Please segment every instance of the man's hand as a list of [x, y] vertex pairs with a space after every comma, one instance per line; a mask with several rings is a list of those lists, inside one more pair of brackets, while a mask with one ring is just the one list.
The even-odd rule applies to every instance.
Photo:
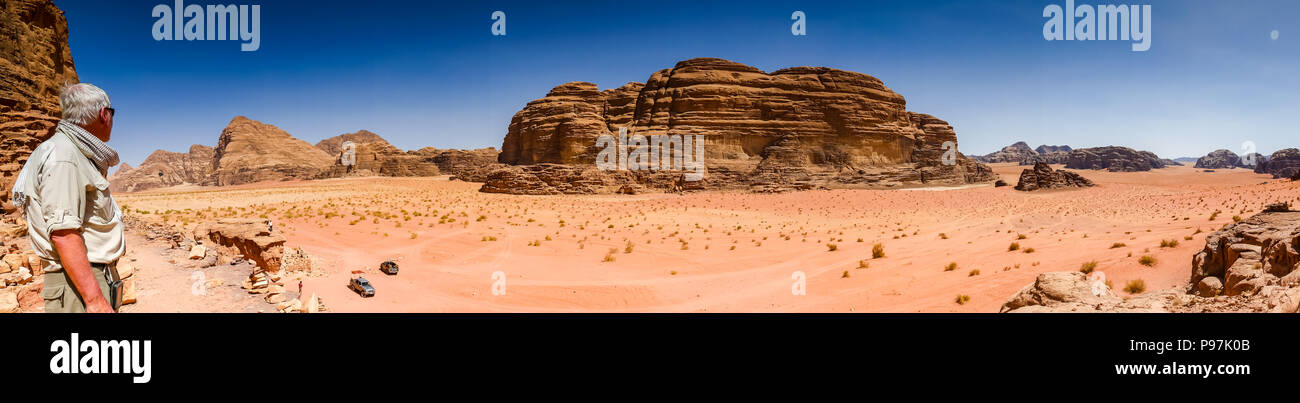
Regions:
[[88, 313], [115, 313], [111, 305], [103, 294], [89, 262], [84, 241], [79, 229], [55, 230], [51, 235], [51, 239], [58, 254], [60, 262], [72, 281], [73, 285], [82, 297]]

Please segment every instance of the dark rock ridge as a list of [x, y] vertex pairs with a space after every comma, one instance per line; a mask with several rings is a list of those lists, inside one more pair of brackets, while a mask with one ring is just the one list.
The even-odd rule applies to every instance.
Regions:
[[1241, 157], [1229, 150], [1223, 149], [1218, 149], [1198, 159], [1193, 168], [1204, 169], [1230, 169], [1244, 166]]
[[980, 162], [991, 163], [1019, 163], [1037, 156], [1038, 152], [1030, 148], [1028, 144], [1022, 141], [1005, 147], [998, 151], [986, 155], [980, 158]]
[[1073, 172], [1062, 170], [1054, 170], [1046, 163], [1039, 162], [1031, 169], [1027, 169], [1023, 170], [1015, 189], [1023, 191], [1032, 191], [1042, 189], [1068, 188], [1075, 187], [1090, 187], [1095, 186], [1091, 181]]
[[[768, 73], [752, 67], [720, 59], [702, 58], [679, 62], [675, 67], [652, 74], [646, 83], [629, 83], [621, 87], [602, 91], [592, 83], [576, 82], [556, 86], [544, 97], [531, 102], [515, 115], [504, 138], [499, 161], [513, 166], [493, 173], [482, 191], [530, 194], [540, 192], [604, 192], [634, 184], [648, 189], [671, 190], [680, 185], [682, 172], [618, 172], [592, 170], [599, 152], [595, 140], [602, 135], [617, 136], [619, 128], [626, 127], [630, 135], [703, 135], [707, 171], [703, 180], [685, 185], [690, 188], [774, 191], [816, 187], [892, 187], [916, 185], [951, 185], [995, 180], [990, 168], [954, 152], [953, 164], [942, 164], [946, 141], [956, 146], [956, 133], [948, 123], [933, 116], [906, 111], [904, 98], [868, 75], [822, 67], [795, 67]], [[557, 164], [565, 167], [528, 168], [538, 164]], [[554, 190], [538, 190], [540, 183], [547, 183]], [[616, 183], [620, 186], [593, 186], [592, 183]], [[564, 181], [578, 181], [570, 185], [554, 186]]]
[[10, 202], [12, 184], [33, 149], [51, 136], [61, 114], [58, 95], [63, 86], [79, 82], [68, 44], [68, 26], [63, 12], [50, 0], [4, 0], [0, 5], [0, 97], [0, 214], [12, 213], [14, 209]]
[[1118, 146], [1106, 146], [1091, 148], [1075, 149], [1069, 153], [1066, 168], [1075, 169], [1106, 170], [1113, 172], [1136, 172], [1162, 168], [1166, 165], [1156, 154], [1146, 151], [1138, 151], [1131, 148]]
[[1270, 157], [1256, 165], [1255, 172], [1269, 174], [1276, 178], [1293, 178], [1300, 173], [1300, 149], [1292, 148], [1275, 151]]

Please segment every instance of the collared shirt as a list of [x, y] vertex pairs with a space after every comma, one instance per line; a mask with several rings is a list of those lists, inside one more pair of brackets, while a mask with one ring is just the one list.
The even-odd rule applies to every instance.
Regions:
[[33, 166], [27, 177], [24, 192], [29, 197], [24, 211], [34, 251], [49, 263], [45, 272], [58, 272], [62, 270], [57, 251], [54, 247], [51, 238], [53, 232], [66, 229], [81, 229], [90, 263], [112, 263], [125, 253], [125, 241], [121, 210], [112, 197], [105, 176], [77, 147], [68, 136], [57, 133], [36, 148], [28, 159], [40, 163]]

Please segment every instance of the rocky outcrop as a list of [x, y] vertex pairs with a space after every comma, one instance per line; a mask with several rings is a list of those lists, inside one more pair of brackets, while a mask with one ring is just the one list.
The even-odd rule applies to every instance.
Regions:
[[234, 185], [264, 181], [316, 178], [333, 164], [333, 158], [324, 151], [294, 137], [279, 128], [237, 115], [221, 134], [212, 161], [212, 185]]
[[1184, 287], [1134, 295], [1125, 299], [1114, 297], [1108, 287], [1077, 272], [1052, 272], [1040, 274], [1037, 281], [1009, 298], [1002, 308], [1002, 312], [1260, 312], [1293, 313], [1300, 312], [1300, 240], [1300, 211], [1292, 211], [1287, 203], [1274, 203], [1265, 207], [1262, 212], [1207, 236], [1205, 247], [1193, 257], [1190, 281]]
[[196, 185], [211, 182], [214, 149], [203, 145], [192, 145], [188, 153], [180, 153], [158, 150], [153, 153], [137, 168], [124, 165], [109, 178], [113, 192], [134, 192], [166, 187], [191, 184]]
[[489, 173], [506, 166], [497, 162], [500, 152], [493, 147], [468, 150], [451, 149], [441, 150], [427, 147], [413, 152], [422, 155], [432, 155], [432, 160], [441, 172], [452, 175], [452, 179], [473, 182], [485, 182]]
[[1242, 158], [1232, 151], [1224, 149], [1218, 149], [1198, 159], [1193, 168], [1204, 169], [1227, 169], [1243, 167]]
[[[487, 148], [472, 150], [444, 150], [428, 147], [412, 151], [402, 151], [374, 133], [363, 130], [358, 132], [341, 135], [321, 141], [315, 146], [330, 154], [334, 158], [333, 165], [322, 173], [322, 177], [338, 177], [360, 175], [399, 176], [397, 177], [452, 175], [455, 179], [479, 182], [485, 181], [489, 172], [505, 166], [497, 162], [499, 154], [495, 148]], [[355, 165], [350, 167], [342, 165], [343, 148], [341, 144], [350, 140], [355, 146]]]
[[1162, 168], [1166, 165], [1155, 153], [1144, 151], [1138, 151], [1130, 148], [1117, 146], [1100, 147], [1071, 150], [1065, 168], [1076, 169], [1105, 170], [1113, 172], [1136, 172]]
[[284, 246], [286, 239], [278, 233], [272, 234], [265, 220], [251, 219], [219, 219], [197, 225], [194, 231], [194, 239], [204, 242], [207, 247], [218, 248], [223, 255], [240, 255], [253, 262], [261, 269], [268, 272], [276, 272], [280, 270]]
[[[402, 151], [374, 133], [363, 130], [358, 132], [339, 135], [320, 142], [315, 146], [330, 154], [334, 163], [322, 173], [322, 177], [339, 177], [357, 174], [402, 177], [425, 176], [435, 176], [439, 174], [438, 168], [430, 156], [415, 154]], [[341, 163], [344, 152], [342, 144], [349, 141], [355, 145], [355, 166], [346, 166]]]
[[1034, 150], [1039, 154], [1051, 154], [1060, 153], [1067, 154], [1073, 150], [1070, 146], [1066, 145], [1041, 145]]
[[51, 135], [61, 115], [58, 94], [62, 87], [79, 82], [68, 44], [68, 28], [64, 13], [50, 0], [6, 0], [0, 3], [0, 213], [9, 213], [15, 211], [9, 200], [13, 182], [33, 149]]
[[1043, 189], [1050, 189], [1080, 187], [1089, 187], [1094, 186], [1093, 182], [1073, 172], [1062, 170], [1054, 170], [1046, 163], [1040, 162], [1034, 165], [1033, 169], [1027, 169], [1023, 170], [1015, 189], [1023, 191], [1031, 191]]
[[1022, 161], [1031, 160], [1040, 153], [1030, 148], [1028, 144], [1022, 141], [1005, 147], [996, 152], [988, 154], [980, 158], [979, 161], [989, 163], [1021, 163]]
[[[624, 126], [632, 136], [679, 135], [703, 135], [707, 174], [695, 187], [720, 189], [794, 185], [805, 182], [828, 186], [890, 187], [911, 184], [956, 184], [994, 180], [991, 170], [961, 155], [951, 155], [953, 164], [941, 164], [947, 141], [956, 146], [956, 135], [950, 125], [936, 117], [906, 111], [904, 98], [883, 85], [879, 79], [863, 74], [821, 67], [797, 67], [767, 73], [749, 66], [720, 59], [705, 58], [682, 61], [673, 68], [653, 73], [645, 84], [631, 83], [618, 88], [601, 91], [592, 83], [576, 82], [556, 86], [545, 97], [531, 102], [513, 117], [498, 160], [509, 165], [559, 164], [574, 166], [594, 166], [599, 152], [595, 141], [602, 135], [616, 136]], [[499, 183], [546, 183], [546, 178], [515, 178], [508, 181], [502, 176], [558, 172], [556, 167], [541, 169], [504, 170], [497, 178]], [[648, 175], [621, 175], [600, 171], [571, 178], [605, 175], [616, 181]], [[492, 184], [485, 191], [512, 191]]]
[[1294, 177], [1300, 173], [1300, 149], [1292, 148], [1275, 151], [1270, 157], [1256, 165], [1255, 172], [1258, 173], [1270, 174], [1275, 178], [1290, 178]]
[[1206, 237], [1206, 246], [1193, 257], [1192, 284], [1199, 284], [1209, 278], [1221, 285], [1221, 293], [1228, 296], [1257, 294], [1266, 286], [1281, 286], [1292, 287], [1300, 285], [1300, 246], [1300, 212], [1291, 211], [1284, 205], [1280, 208], [1274, 206], [1259, 214], [1231, 225]]

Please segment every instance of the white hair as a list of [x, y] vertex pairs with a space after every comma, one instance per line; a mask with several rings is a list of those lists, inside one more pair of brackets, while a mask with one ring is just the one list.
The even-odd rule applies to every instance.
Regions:
[[67, 86], [61, 92], [59, 97], [62, 110], [62, 119], [77, 125], [85, 125], [95, 121], [98, 117], [100, 110], [111, 106], [110, 100], [105, 91], [91, 84], [85, 83], [79, 83]]

